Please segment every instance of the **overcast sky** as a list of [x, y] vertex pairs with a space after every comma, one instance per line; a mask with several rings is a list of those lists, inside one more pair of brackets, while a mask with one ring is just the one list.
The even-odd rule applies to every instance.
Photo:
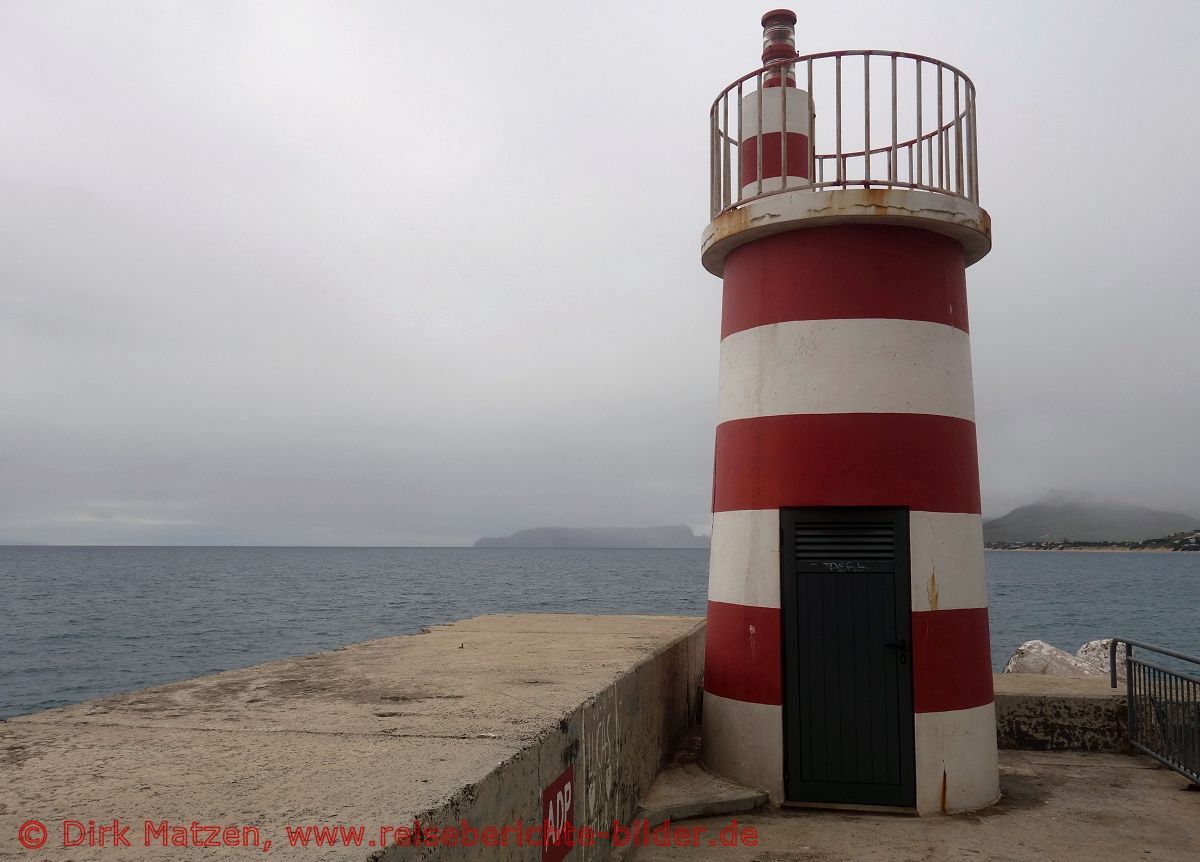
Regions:
[[[699, 265], [699, 236], [707, 220], [707, 106], [725, 83], [757, 66], [765, 2], [551, 2], [59, 2], [2, 0], [0, 21], [0, 540], [79, 543], [453, 544], [538, 525], [709, 525], [721, 284]], [[849, 3], [804, 5], [798, 49], [893, 48], [932, 55], [964, 68], [979, 88], [981, 201], [994, 218], [994, 253], [968, 271], [984, 509], [991, 516], [1057, 488], [1200, 514], [1200, 353], [1196, 263], [1200, 163], [1194, 46], [1200, 3]]]

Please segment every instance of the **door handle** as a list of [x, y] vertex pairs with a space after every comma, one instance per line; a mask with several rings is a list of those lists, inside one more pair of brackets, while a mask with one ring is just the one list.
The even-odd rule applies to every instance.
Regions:
[[905, 664], [907, 660], [907, 643], [904, 639], [898, 641], [885, 643], [883, 646], [899, 650], [899, 660], [901, 664]]

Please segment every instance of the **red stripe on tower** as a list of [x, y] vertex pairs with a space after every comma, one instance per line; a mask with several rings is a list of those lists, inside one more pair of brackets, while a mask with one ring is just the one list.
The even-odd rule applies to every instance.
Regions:
[[707, 611], [707, 624], [705, 655], [705, 690], [723, 697], [745, 702], [778, 705], [782, 703], [781, 685], [780, 612], [778, 608], [769, 608], [709, 601]]
[[912, 614], [914, 705], [917, 714], [969, 709], [992, 703], [994, 697], [987, 607], [916, 612]]
[[980, 513], [975, 423], [954, 417], [893, 413], [767, 415], [722, 423], [717, 429], [713, 503], [714, 512], [808, 506], [903, 506], [922, 511]]
[[725, 259], [721, 337], [766, 324], [798, 320], [864, 318], [906, 319], [940, 323], [969, 332], [962, 246], [952, 239], [924, 230], [898, 226], [857, 224], [817, 227], [777, 234], [736, 249]]
[[[758, 181], [758, 141], [761, 137], [762, 159], [762, 178], [767, 179], [783, 177], [783, 156], [781, 142], [783, 136], [781, 132], [767, 132], [758, 137], [745, 140], [740, 150], [740, 179], [742, 187], [750, 187]], [[809, 178], [809, 142], [806, 134], [788, 131], [787, 136], [787, 169], [789, 177]]]

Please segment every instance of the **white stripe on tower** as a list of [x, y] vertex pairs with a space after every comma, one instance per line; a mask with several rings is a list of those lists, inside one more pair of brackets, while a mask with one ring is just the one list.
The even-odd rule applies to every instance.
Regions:
[[995, 786], [999, 769], [996, 742], [995, 703], [991, 702], [977, 707], [953, 711], [921, 713], [915, 714], [915, 730], [917, 810], [921, 814], [950, 812], [980, 807], [979, 787]]
[[[982, 549], [982, 518], [977, 514], [911, 511], [910, 516], [911, 576], [911, 605], [914, 612], [982, 607], [987, 605], [985, 570]], [[764, 577], [763, 573], [779, 572], [780, 521], [778, 509], [720, 511], [713, 516], [708, 594], [710, 600], [731, 604], [776, 608], [781, 607], [779, 577]]]
[[988, 603], [982, 533], [982, 518], [979, 514], [912, 511], [910, 515], [910, 565], [912, 610], [915, 612], [986, 607]]
[[718, 422], [771, 415], [822, 413], [920, 413], [974, 420], [969, 334], [955, 327], [928, 321], [860, 318], [856, 319], [804, 320], [771, 323], [732, 333], [722, 340], [719, 379]]
[[733, 733], [703, 734], [702, 760], [709, 769], [736, 782], [765, 791], [777, 803], [784, 799], [782, 706], [778, 705], [753, 703], [724, 697], [704, 691], [703, 719], [706, 726], [737, 730]]

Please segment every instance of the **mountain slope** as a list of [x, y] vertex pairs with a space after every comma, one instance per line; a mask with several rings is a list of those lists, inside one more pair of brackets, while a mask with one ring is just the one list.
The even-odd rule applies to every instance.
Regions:
[[1109, 501], [1103, 501], [1057, 493], [1035, 503], [1019, 507], [1003, 517], [984, 522], [984, 537], [986, 542], [1023, 542], [1044, 540], [1105, 541], [1140, 541], [1200, 527], [1200, 521], [1191, 516]]

